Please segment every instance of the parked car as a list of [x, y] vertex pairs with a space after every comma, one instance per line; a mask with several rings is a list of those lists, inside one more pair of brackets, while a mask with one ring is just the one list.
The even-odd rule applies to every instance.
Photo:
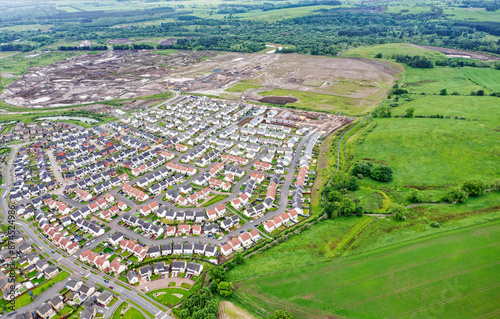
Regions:
[[109, 280], [105, 279], [104, 280], [105, 283], [109, 283]]
[[114, 289], [114, 287], [113, 286], [109, 286], [110, 289]]

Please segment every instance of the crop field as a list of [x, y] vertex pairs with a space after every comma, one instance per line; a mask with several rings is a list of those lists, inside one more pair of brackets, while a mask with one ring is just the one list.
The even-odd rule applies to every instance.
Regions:
[[500, 261], [497, 257], [500, 237], [500, 221], [479, 226], [453, 231], [443, 235], [433, 236], [403, 244], [396, 245], [370, 252], [304, 267], [296, 267], [291, 270], [242, 281], [236, 283], [236, 293], [245, 302], [262, 311], [270, 313], [278, 309], [286, 309], [299, 318], [327, 318], [342, 317], [361, 318], [442, 317], [467, 318], [483, 316], [495, 316], [500, 311]]

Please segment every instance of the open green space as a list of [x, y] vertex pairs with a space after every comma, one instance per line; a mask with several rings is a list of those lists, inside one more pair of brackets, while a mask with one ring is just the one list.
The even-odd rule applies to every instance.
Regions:
[[304, 267], [295, 267], [287, 271], [276, 272], [236, 283], [236, 294], [246, 303], [270, 313], [278, 309], [287, 309], [298, 317], [318, 318], [337, 317], [366, 318], [395, 317], [455, 317], [468, 318], [491, 314], [498, 310], [498, 301], [500, 297], [500, 263], [498, 259], [497, 249], [500, 236], [500, 221], [463, 229], [370, 252]]
[[[63, 280], [69, 276], [69, 272], [64, 271], [60, 273], [55, 277], [41, 285], [31, 290], [32, 294], [37, 297], [46, 290], [54, 285], [54, 284], [59, 282]], [[27, 293], [22, 295], [15, 299], [15, 309], [17, 309], [27, 305], [33, 301], [32, 297]]]
[[298, 101], [293, 103], [287, 104], [286, 107], [315, 111], [324, 111], [334, 113], [342, 112], [354, 115], [364, 113], [369, 105], [365, 107], [358, 106], [360, 100], [353, 98], [337, 95], [291, 90], [281, 89], [273, 89], [268, 91], [259, 92], [259, 95], [264, 97], [268, 96], [293, 97], [298, 99]]
[[[449, 95], [455, 92], [464, 95], [469, 95], [471, 91], [484, 90], [487, 95], [493, 90], [487, 87], [498, 88], [494, 83], [498, 83], [500, 76], [500, 71], [491, 69], [481, 69], [469, 67], [458, 68], [446, 67], [437, 67], [430, 69], [417, 69], [406, 67], [406, 84], [405, 88], [411, 93], [415, 93], [438, 94], [442, 89], [446, 89]], [[486, 88], [484, 85], [486, 80], [477, 79], [477, 75], [486, 76], [487, 73], [489, 78], [496, 79], [493, 83], [488, 83]]]
[[329, 260], [339, 244], [348, 236], [350, 231], [356, 229], [358, 225], [364, 224], [370, 217], [366, 216], [362, 218], [352, 217], [344, 217], [333, 220], [325, 220], [315, 225], [308, 230], [303, 232], [299, 235], [292, 236], [287, 241], [260, 253], [256, 253], [243, 265], [237, 267], [229, 273], [229, 280], [236, 281], [261, 276], [272, 272], [289, 270], [298, 267], [310, 265]]
[[[361, 185], [380, 187], [395, 185], [441, 185], [461, 182], [472, 179], [483, 179], [490, 181], [500, 176], [500, 167], [495, 164], [500, 154], [499, 135], [496, 129], [499, 125], [500, 113], [498, 109], [498, 98], [494, 97], [432, 96], [425, 96], [393, 110], [396, 115], [401, 115], [410, 107], [415, 109], [415, 115], [431, 115], [440, 114], [451, 118], [436, 119], [430, 118], [375, 118], [373, 124], [365, 127], [350, 139], [346, 147], [354, 161], [368, 161], [389, 166], [394, 170], [393, 180], [388, 183], [377, 182], [368, 178], [361, 181]], [[465, 120], [454, 119], [455, 116], [467, 118]]]
[[384, 60], [390, 60], [395, 55], [408, 55], [413, 56], [415, 55], [424, 56], [432, 60], [437, 60], [446, 58], [444, 54], [439, 52], [426, 49], [422, 48], [406, 43], [390, 43], [392, 44], [387, 44], [367, 46], [362, 46], [347, 50], [342, 53], [341, 56], [348, 57], [358, 57], [375, 58], [377, 54], [381, 53]]
[[223, 200], [229, 196], [230, 195], [225, 195], [220, 194], [216, 195], [212, 198], [206, 202], [201, 205], [201, 207], [206, 207], [219, 202]]
[[243, 83], [237, 83], [237, 84], [226, 90], [226, 91], [231, 92], [244, 92], [250, 89], [257, 89], [261, 88], [261, 86], [249, 84]]

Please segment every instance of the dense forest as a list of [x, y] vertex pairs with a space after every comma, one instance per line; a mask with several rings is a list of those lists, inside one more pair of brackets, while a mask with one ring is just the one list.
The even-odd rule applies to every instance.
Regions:
[[[223, 50], [245, 52], [255, 52], [263, 49], [265, 43], [279, 43], [290, 47], [282, 49], [282, 53], [304, 53], [316, 55], [334, 55], [347, 48], [355, 46], [403, 42], [481, 51], [500, 54], [500, 41], [492, 40], [485, 35], [500, 35], [500, 22], [463, 21], [445, 19], [442, 9], [432, 7], [430, 11], [421, 13], [386, 13], [385, 7], [356, 5], [351, 7], [338, 7], [317, 10], [311, 15], [274, 21], [268, 21], [233, 18], [231, 12], [255, 10], [275, 10], [283, 8], [321, 4], [337, 5], [341, 3], [333, 0], [318, 0], [295, 3], [257, 4], [224, 4], [219, 7], [219, 11], [229, 10], [228, 15], [223, 19], [200, 18], [181, 8], [169, 8], [123, 11], [118, 13], [107, 11], [92, 11], [68, 13], [63, 14], [54, 8], [50, 14], [30, 16], [26, 15], [16, 18], [0, 17], [0, 26], [26, 23], [51, 24], [50, 30], [27, 31], [21, 32], [6, 31], [0, 32], [0, 43], [5, 43], [0, 50], [28, 51], [62, 40], [69, 42], [90, 40], [100, 45], [105, 45], [108, 39], [138, 37], [173, 37], [177, 39], [173, 44], [162, 48]], [[138, 26], [132, 25], [126, 28], [111, 28], [118, 20], [122, 23], [161, 19], [169, 17], [172, 21], [152, 25]], [[115, 49], [137, 49], [133, 46], [116, 46]], [[469, 6], [476, 5], [471, 1], [463, 3]], [[30, 44], [13, 44], [17, 40]]]

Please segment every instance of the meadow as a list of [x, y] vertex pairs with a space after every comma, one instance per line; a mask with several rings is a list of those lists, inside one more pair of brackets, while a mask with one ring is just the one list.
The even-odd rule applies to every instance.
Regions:
[[298, 101], [293, 103], [287, 104], [288, 107], [292, 106], [301, 109], [315, 111], [323, 111], [332, 113], [336, 113], [340, 112], [352, 115], [360, 114], [364, 112], [373, 105], [358, 106], [363, 100], [343, 96], [328, 94], [281, 89], [273, 89], [268, 91], [259, 92], [259, 95], [264, 97], [269, 96], [279, 96], [294, 97], [298, 99]]
[[437, 67], [430, 69], [414, 69], [406, 66], [406, 84], [404, 88], [411, 93], [415, 93], [438, 94], [442, 89], [446, 89], [449, 95], [455, 92], [468, 95], [471, 91], [484, 90], [487, 95], [493, 91], [500, 90], [500, 73], [498, 70], [467, 67], [460, 68], [442, 67]]
[[[500, 153], [498, 142], [500, 137], [496, 129], [499, 124], [498, 97], [432, 96], [426, 96], [393, 109], [394, 115], [401, 115], [410, 107], [415, 109], [414, 115], [430, 115], [439, 114], [452, 117], [448, 119], [418, 118], [375, 118], [373, 124], [360, 131], [348, 140], [346, 147], [349, 159], [353, 161], [369, 161], [390, 166], [394, 172], [393, 180], [387, 184], [363, 178], [363, 184], [374, 188], [399, 185], [433, 185], [456, 184], [471, 179], [483, 179], [489, 182], [500, 175], [500, 168], [497, 164]], [[455, 116], [465, 117], [465, 120], [454, 119]]]
[[278, 271], [288, 271], [299, 267], [303, 267], [316, 264], [330, 259], [335, 254], [337, 247], [358, 230], [360, 226], [365, 224], [373, 219], [373, 217], [365, 216], [361, 218], [355, 217], [343, 217], [332, 220], [325, 220], [299, 235], [293, 236], [285, 242], [261, 253], [257, 253], [252, 256], [246, 264], [237, 267], [229, 273], [229, 280], [236, 281], [261, 276]]
[[500, 296], [500, 263], [497, 258], [498, 244], [500, 237], [500, 221], [479, 226], [467, 228], [377, 250], [370, 252], [304, 267], [297, 266], [287, 272], [276, 272], [236, 283], [236, 294], [246, 303], [270, 313], [277, 309], [286, 309], [299, 318], [351, 317], [355, 318], [406, 317], [477, 317], [483, 315], [493, 315], [498, 311]]
[[408, 55], [415, 55], [424, 56], [432, 60], [437, 60], [446, 58], [444, 54], [436, 51], [428, 50], [423, 48], [417, 47], [407, 43], [394, 43], [392, 44], [387, 44], [367, 46], [362, 46], [347, 50], [342, 53], [341, 56], [346, 57], [357, 57], [374, 58], [377, 54], [381, 53], [384, 60], [388, 60], [392, 59], [392, 56], [397, 54]]

